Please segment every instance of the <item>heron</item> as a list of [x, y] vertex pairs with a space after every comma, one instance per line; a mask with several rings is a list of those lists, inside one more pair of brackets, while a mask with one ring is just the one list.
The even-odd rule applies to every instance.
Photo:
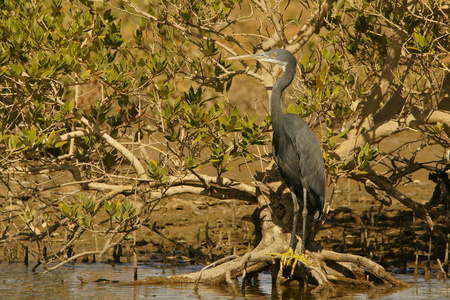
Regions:
[[[258, 61], [281, 65], [284, 74], [277, 80], [272, 89], [270, 109], [273, 129], [272, 148], [274, 160], [283, 180], [291, 192], [293, 207], [293, 218], [289, 249], [286, 253], [282, 254], [281, 264], [290, 262], [294, 257], [291, 276], [294, 271], [295, 265], [299, 259], [309, 265], [305, 257], [306, 245], [306, 221], [308, 215], [317, 220], [321, 219], [325, 196], [325, 171], [322, 153], [320, 146], [312, 131], [308, 125], [299, 115], [291, 113], [283, 114], [281, 100], [283, 92], [292, 82], [295, 76], [297, 61], [292, 53], [284, 49], [276, 49], [267, 52], [250, 55], [237, 56], [228, 58], [230, 60], [257, 59]], [[296, 238], [297, 226], [300, 208], [303, 222], [301, 251], [301, 255], [294, 255], [294, 250], [298, 242]]]

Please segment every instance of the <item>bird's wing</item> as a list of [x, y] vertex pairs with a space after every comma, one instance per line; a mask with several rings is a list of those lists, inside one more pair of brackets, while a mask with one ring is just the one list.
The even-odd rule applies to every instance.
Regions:
[[315, 136], [307, 124], [297, 115], [291, 115], [286, 115], [289, 119], [290, 128], [297, 128], [294, 132], [288, 129], [291, 134], [291, 138], [295, 148], [299, 156], [299, 170], [301, 179], [306, 185], [308, 190], [315, 194], [315, 196], [319, 198], [315, 204], [322, 211], [325, 194], [325, 173], [322, 152], [319, 144]]

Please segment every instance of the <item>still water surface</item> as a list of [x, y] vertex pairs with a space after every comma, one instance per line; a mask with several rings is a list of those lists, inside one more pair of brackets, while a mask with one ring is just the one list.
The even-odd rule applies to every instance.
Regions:
[[[246, 288], [246, 295], [233, 295], [232, 291], [225, 286], [201, 286], [196, 290], [190, 285], [166, 286], [162, 285], [140, 286], [125, 286], [108, 283], [95, 283], [94, 281], [101, 278], [112, 280], [117, 280], [123, 283], [132, 281], [133, 273], [133, 266], [126, 264], [116, 265], [115, 267], [105, 264], [83, 264], [69, 265], [47, 274], [32, 272], [30, 267], [26, 268], [23, 264], [16, 264], [0, 263], [0, 299], [150, 299], [303, 299], [325, 299], [324, 297], [312, 296], [297, 289], [272, 291], [271, 278], [270, 273], [262, 273], [256, 282]], [[335, 295], [332, 299], [350, 300], [369, 299], [450, 299], [450, 280], [445, 281], [434, 279], [425, 281], [423, 276], [415, 278], [411, 275], [395, 275], [400, 279], [412, 284], [410, 288], [396, 289], [383, 287], [368, 291], [347, 290], [338, 292], [341, 295]], [[148, 276], [166, 276], [190, 272], [198, 270], [199, 266], [188, 267], [162, 268], [146, 265], [139, 265], [139, 278], [142, 279]], [[78, 277], [84, 278], [89, 283], [82, 284]]]

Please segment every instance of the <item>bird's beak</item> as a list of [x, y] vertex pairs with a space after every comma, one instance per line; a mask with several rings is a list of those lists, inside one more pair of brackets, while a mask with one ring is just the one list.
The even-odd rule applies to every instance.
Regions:
[[264, 58], [265, 57], [264, 54], [266, 53], [258, 53], [260, 54], [245, 55], [230, 57], [226, 59], [229, 60], [242, 60], [255, 59], [259, 60]]

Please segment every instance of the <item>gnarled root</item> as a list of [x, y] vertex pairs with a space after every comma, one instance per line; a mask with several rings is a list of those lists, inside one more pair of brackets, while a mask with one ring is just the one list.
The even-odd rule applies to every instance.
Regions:
[[[182, 282], [199, 284], [200, 282], [208, 284], [228, 283], [236, 291], [236, 278], [243, 277], [242, 284], [246, 284], [246, 279], [251, 275], [268, 269], [272, 266], [273, 282], [280, 286], [289, 284], [295, 280], [306, 285], [313, 287], [313, 292], [333, 291], [335, 284], [357, 285], [371, 287], [377, 284], [386, 284], [398, 286], [406, 286], [407, 284], [394, 278], [378, 264], [364, 257], [348, 254], [343, 254], [327, 250], [323, 250], [313, 241], [307, 243], [305, 255], [309, 265], [303, 263], [296, 267], [292, 276], [290, 275], [292, 270], [280, 270], [279, 265], [280, 256], [269, 255], [269, 253], [283, 253], [288, 250], [291, 234], [281, 229], [287, 224], [292, 224], [288, 212], [293, 210], [282, 208], [291, 205], [292, 201], [284, 201], [278, 197], [275, 191], [279, 188], [268, 181], [272, 176], [266, 176], [263, 181], [257, 184], [257, 196], [261, 208], [259, 212], [260, 225], [257, 235], [260, 239], [258, 245], [254, 250], [239, 257], [234, 256], [222, 259], [196, 272], [164, 278], [149, 278], [133, 283], [138, 284], [160, 283], [161, 279], [165, 283], [178, 283]], [[301, 237], [297, 236], [298, 242], [294, 253], [301, 253]], [[314, 228], [309, 231], [314, 233]]]
[[[283, 271], [271, 270], [276, 273], [274, 279], [277, 283], [286, 285], [295, 280], [306, 284], [313, 288], [312, 292], [330, 291], [334, 289], [335, 284], [357, 285], [363, 287], [372, 287], [376, 284], [382, 284], [400, 286], [406, 286], [407, 284], [393, 277], [381, 266], [364, 257], [350, 254], [343, 254], [327, 250], [317, 249], [317, 245], [311, 244], [316, 247], [311, 247], [306, 252], [306, 257], [310, 263], [310, 267], [303, 264], [297, 267], [293, 276], [289, 280], [281, 278]], [[243, 285], [247, 276], [266, 270], [272, 265], [277, 266], [279, 258], [267, 254], [275, 252], [284, 252], [288, 249], [289, 233], [279, 233], [262, 240], [254, 250], [240, 257], [235, 256], [222, 259], [199, 271], [187, 274], [172, 276], [165, 278], [164, 283], [198, 283], [210, 284], [227, 283], [237, 291], [236, 278], [242, 277]], [[142, 284], [159, 283], [163, 279], [150, 277], [133, 284]], [[290, 270], [286, 270], [285, 274], [290, 274]]]

